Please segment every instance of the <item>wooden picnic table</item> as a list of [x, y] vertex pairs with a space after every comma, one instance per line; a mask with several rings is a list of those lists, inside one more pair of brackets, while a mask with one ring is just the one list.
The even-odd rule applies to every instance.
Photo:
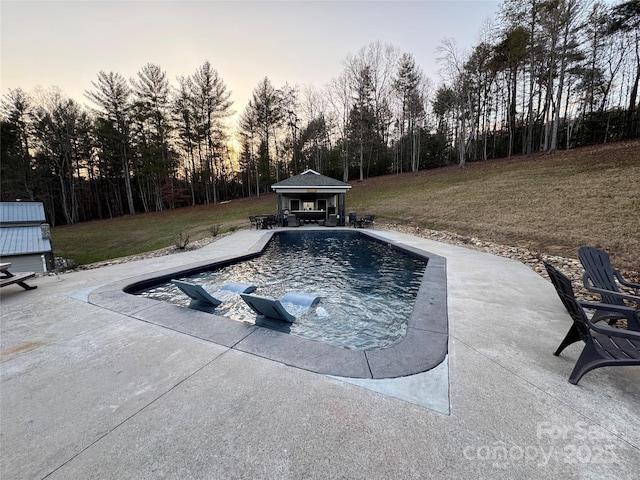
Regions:
[[4, 262], [0, 264], [0, 287], [7, 286], [13, 284], [17, 284], [26, 290], [31, 290], [37, 288], [37, 286], [31, 286], [24, 281], [35, 276], [35, 272], [19, 272], [13, 273], [9, 271], [12, 265], [10, 262]]

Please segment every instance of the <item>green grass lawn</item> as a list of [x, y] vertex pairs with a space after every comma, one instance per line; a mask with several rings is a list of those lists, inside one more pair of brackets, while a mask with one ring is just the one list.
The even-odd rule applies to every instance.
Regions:
[[150, 251], [177, 245], [180, 235], [188, 235], [191, 241], [213, 236], [212, 229], [217, 228], [219, 234], [250, 226], [248, 216], [258, 213], [271, 213], [275, 208], [275, 196], [270, 195], [264, 197], [239, 200], [217, 205], [204, 205], [144, 214], [130, 215], [107, 220], [87, 222], [69, 226], [57, 227], [51, 230], [55, 256], [72, 259], [78, 264], [86, 264]]
[[[353, 188], [347, 194], [347, 210], [376, 214], [376, 222], [442, 230], [508, 245], [525, 247], [548, 254], [575, 257], [578, 246], [588, 244], [607, 249], [618, 267], [640, 272], [640, 140], [585, 148], [528, 158], [471, 163], [464, 169], [453, 167], [372, 178], [361, 182], [353, 182]], [[176, 245], [179, 234], [188, 234], [193, 241], [211, 235], [215, 224], [221, 233], [249, 227], [249, 215], [275, 212], [276, 195], [267, 195], [259, 198], [242, 199], [219, 205], [200, 206], [54, 228], [52, 232], [55, 254], [85, 264]]]

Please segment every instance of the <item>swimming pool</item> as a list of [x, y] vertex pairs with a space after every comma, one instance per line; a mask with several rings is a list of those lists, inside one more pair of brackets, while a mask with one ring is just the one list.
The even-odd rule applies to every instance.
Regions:
[[[202, 285], [223, 302], [214, 313], [240, 321], [255, 323], [256, 315], [236, 293], [218, 291], [221, 286], [230, 282], [239, 282], [256, 285], [260, 296], [280, 298], [289, 291], [299, 291], [323, 297], [319, 304], [299, 315], [295, 310], [290, 312], [297, 317], [294, 323], [286, 326], [288, 333], [346, 348], [369, 350], [388, 347], [400, 341], [405, 335], [415, 300], [429, 259], [405, 251], [353, 230], [323, 230], [288, 231], [276, 232], [258, 257], [179, 279]], [[189, 298], [169, 281], [135, 293], [151, 298], [183, 306], [189, 306]]]
[[[400, 340], [385, 348], [361, 349], [346, 348], [266, 328], [246, 322], [240, 322], [224, 316], [199, 311], [133, 294], [144, 289], [153, 287], [177, 278], [189, 277], [253, 259], [261, 255], [276, 231], [241, 232], [234, 234], [252, 238], [251, 243], [232, 254], [215, 253], [199, 262], [119, 280], [92, 290], [87, 300], [92, 304], [128, 316], [133, 319], [188, 335], [238, 351], [262, 357], [288, 365], [318, 373], [343, 377], [379, 379], [400, 377], [427, 371], [440, 364], [446, 358], [448, 338], [446, 258], [395, 240], [393, 234], [379, 231], [358, 231], [358, 235], [364, 235], [427, 262], [404, 334]], [[336, 231], [354, 231], [348, 228], [335, 228]], [[311, 227], [310, 229], [327, 230], [322, 227]]]

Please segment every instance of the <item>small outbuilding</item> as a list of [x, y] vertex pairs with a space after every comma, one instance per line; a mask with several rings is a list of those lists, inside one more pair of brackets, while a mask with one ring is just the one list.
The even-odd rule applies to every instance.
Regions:
[[274, 184], [271, 188], [278, 194], [277, 203], [277, 213], [280, 218], [287, 215], [294, 215], [304, 221], [323, 221], [335, 215], [339, 226], [345, 224], [346, 204], [346, 192], [351, 188], [350, 184], [323, 175], [313, 170], [309, 169], [299, 174]]
[[46, 220], [44, 205], [40, 202], [0, 202], [0, 261], [12, 263], [12, 270], [19, 271], [45, 272], [54, 269], [55, 265], [50, 236], [50, 228]]

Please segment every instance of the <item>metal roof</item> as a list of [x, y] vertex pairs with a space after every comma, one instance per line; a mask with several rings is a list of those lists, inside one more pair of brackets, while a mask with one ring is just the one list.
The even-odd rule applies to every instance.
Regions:
[[316, 188], [320, 189], [329, 188], [340, 188], [346, 190], [351, 188], [350, 184], [325, 176], [313, 170], [307, 170], [302, 173], [281, 181], [272, 185], [272, 189], [286, 188], [284, 189], [301, 187], [308, 188]]
[[24, 255], [28, 254], [50, 252], [52, 248], [50, 240], [42, 238], [42, 229], [40, 225], [35, 226], [24, 226], [6, 227], [0, 228], [0, 256]]
[[25, 224], [34, 223], [38, 224], [46, 222], [45, 212], [44, 207], [42, 202], [0, 202], [0, 224]]

